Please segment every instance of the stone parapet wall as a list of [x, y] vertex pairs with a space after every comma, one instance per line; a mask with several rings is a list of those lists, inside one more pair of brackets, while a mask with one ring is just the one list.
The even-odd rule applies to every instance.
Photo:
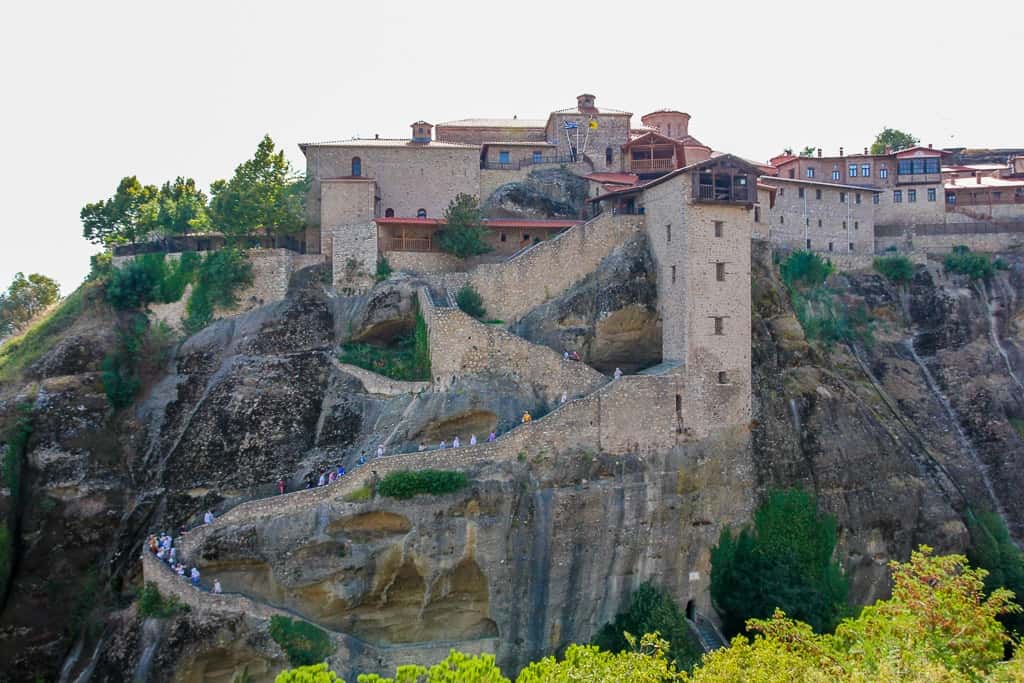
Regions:
[[418, 393], [431, 387], [429, 382], [402, 381], [392, 379], [353, 365], [336, 362], [336, 366], [343, 372], [352, 376], [359, 380], [367, 393], [388, 396], [395, 396]]
[[959, 245], [967, 245], [972, 251], [995, 252], [1018, 248], [1024, 245], [1024, 221], [1006, 221], [1002, 222], [982, 221], [953, 221], [939, 224], [924, 224], [908, 227], [892, 225], [882, 226], [876, 233], [876, 251], [881, 252], [893, 247], [902, 252], [918, 251], [938, 254], [947, 253]]
[[554, 238], [541, 242], [511, 259], [500, 263], [479, 265], [470, 272], [469, 281], [482, 296], [489, 316], [503, 320], [510, 324], [537, 306], [560, 294], [593, 271], [607, 255], [643, 229], [643, 216], [615, 215], [604, 213], [588, 222], [569, 229]]
[[436, 308], [425, 289], [420, 289], [419, 298], [430, 337], [431, 363], [435, 386], [443, 388], [450, 386], [460, 377], [485, 372], [511, 375], [536, 387], [549, 403], [556, 402], [564, 391], [572, 398], [589, 393], [607, 381], [603, 375], [582, 362], [564, 360], [561, 354], [547, 347], [533, 344], [499, 326], [481, 323], [457, 308]]
[[417, 275], [425, 276], [465, 270], [465, 264], [464, 260], [446, 253], [431, 252], [390, 251], [384, 254], [392, 270], [407, 272]]

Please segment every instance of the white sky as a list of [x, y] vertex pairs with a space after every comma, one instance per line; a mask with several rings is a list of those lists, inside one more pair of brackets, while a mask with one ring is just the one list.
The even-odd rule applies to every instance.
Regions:
[[0, 12], [0, 122], [8, 152], [0, 171], [4, 215], [0, 223], [0, 288], [5, 288], [16, 271], [45, 273], [59, 280], [65, 295], [81, 281], [97, 248], [83, 241], [78, 214], [83, 204], [110, 196], [124, 174], [155, 185], [179, 175], [193, 176], [204, 188], [252, 154], [263, 133], [269, 133], [300, 169], [305, 167], [297, 142], [360, 135], [405, 136], [412, 121], [496, 116], [545, 117], [550, 110], [574, 105], [578, 92], [594, 92], [599, 105], [642, 113], [666, 106], [692, 113], [690, 132], [713, 148], [764, 161], [786, 146], [861, 149], [884, 125], [904, 129], [937, 146], [1023, 146], [1024, 138], [1019, 56], [1024, 40], [1024, 2], [974, 3], [939, 1], [784, 2], [610, 2], [606, 0], [425, 1], [245, 2], [179, 0], [168, 2], [89, 2], [8, 2]]

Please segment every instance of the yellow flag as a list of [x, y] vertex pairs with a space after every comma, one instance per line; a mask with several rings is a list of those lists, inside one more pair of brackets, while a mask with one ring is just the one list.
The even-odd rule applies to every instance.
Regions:
[[596, 119], [590, 119], [589, 124], [589, 128], [592, 129], [597, 129], [598, 127], [598, 123]]

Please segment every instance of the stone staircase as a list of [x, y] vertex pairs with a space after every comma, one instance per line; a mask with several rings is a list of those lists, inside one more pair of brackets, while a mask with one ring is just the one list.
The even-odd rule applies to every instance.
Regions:
[[694, 612], [693, 619], [687, 618], [687, 622], [700, 645], [705, 653], [728, 646], [728, 643], [724, 637], [709, 619], [699, 612]]

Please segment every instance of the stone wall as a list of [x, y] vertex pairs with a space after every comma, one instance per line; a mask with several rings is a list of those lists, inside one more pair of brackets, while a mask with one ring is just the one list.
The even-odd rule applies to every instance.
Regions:
[[[598, 124], [597, 128], [588, 131], [588, 123], [592, 114], [574, 110], [551, 113], [546, 132], [548, 139], [556, 144], [558, 155], [570, 155], [572, 147], [578, 146], [579, 153], [586, 156], [592, 163], [594, 172], [619, 172], [628, 167], [628, 162], [623, 159], [621, 147], [630, 140], [630, 114], [599, 113], [592, 115]], [[576, 122], [579, 126], [579, 135], [577, 139], [576, 131], [569, 131], [568, 140], [564, 126], [566, 121]], [[612, 151], [612, 162], [606, 164], [606, 151], [609, 147]]]
[[331, 229], [331, 238], [328, 242], [332, 249], [332, 280], [334, 287], [340, 292], [347, 295], [366, 293], [373, 285], [377, 262], [378, 249], [377, 244], [377, 225], [372, 220], [362, 223], [337, 226]]
[[564, 360], [561, 354], [547, 347], [533, 344], [499, 326], [481, 323], [456, 308], [435, 308], [426, 289], [421, 289], [418, 296], [429, 333], [431, 354], [431, 363], [435, 386], [444, 388], [452, 385], [459, 377], [480, 373], [508, 374], [537, 388], [549, 403], [556, 404], [563, 392], [574, 398], [591, 392], [607, 380], [604, 376], [584, 363]]
[[876, 251], [881, 252], [893, 247], [902, 252], [919, 251], [930, 253], [946, 253], [959, 245], [966, 245], [973, 251], [995, 252], [1018, 248], [1024, 245], [1024, 221], [1013, 221], [999, 222], [983, 221], [967, 222], [956, 221], [936, 224], [925, 224], [908, 227], [893, 225], [880, 226], [876, 233]]
[[495, 264], [483, 264], [471, 270], [469, 280], [482, 296], [489, 316], [503, 320], [510, 324], [530, 310], [564, 291], [594, 270], [603, 258], [638, 232], [643, 226], [643, 216], [614, 216], [609, 213], [604, 213], [582, 225], [571, 228], [552, 239], [540, 243], [510, 260]]
[[352, 376], [360, 381], [366, 393], [387, 396], [395, 396], [418, 393], [431, 387], [429, 382], [403, 381], [392, 379], [356, 366], [335, 361], [336, 367], [343, 372]]
[[[720, 427], [749, 424], [751, 407], [751, 241], [754, 223], [752, 210], [742, 205], [691, 202], [692, 180], [689, 174], [681, 174], [645, 190], [641, 198], [644, 209], [648, 236], [657, 270], [659, 309], [662, 320], [664, 360], [681, 362], [686, 383], [680, 407], [682, 425], [691, 433], [701, 437]], [[721, 318], [721, 330], [717, 334], [715, 318]], [[716, 236], [715, 223], [721, 224], [721, 236]], [[723, 281], [718, 280], [718, 268], [723, 269]]]
[[436, 252], [388, 251], [384, 255], [393, 271], [403, 271], [418, 275], [430, 275], [453, 272], [464, 271], [466, 266], [464, 260], [446, 253]]
[[808, 248], [819, 252], [858, 253], [871, 254], [874, 250], [874, 206], [872, 198], [875, 193], [860, 189], [830, 187], [822, 184], [775, 179], [762, 180], [777, 187], [774, 207], [769, 207], [767, 203], [760, 206], [760, 219], [758, 227], [772, 242], [781, 246], [796, 249]]
[[346, 241], [354, 237], [345, 230], [345, 226], [354, 226], [365, 225], [372, 222], [376, 214], [375, 196], [377, 191], [375, 181], [364, 178], [356, 179], [325, 179], [321, 181], [321, 209], [318, 223], [320, 227], [321, 237], [321, 254], [334, 254], [333, 241], [335, 233], [339, 233], [339, 238]]

